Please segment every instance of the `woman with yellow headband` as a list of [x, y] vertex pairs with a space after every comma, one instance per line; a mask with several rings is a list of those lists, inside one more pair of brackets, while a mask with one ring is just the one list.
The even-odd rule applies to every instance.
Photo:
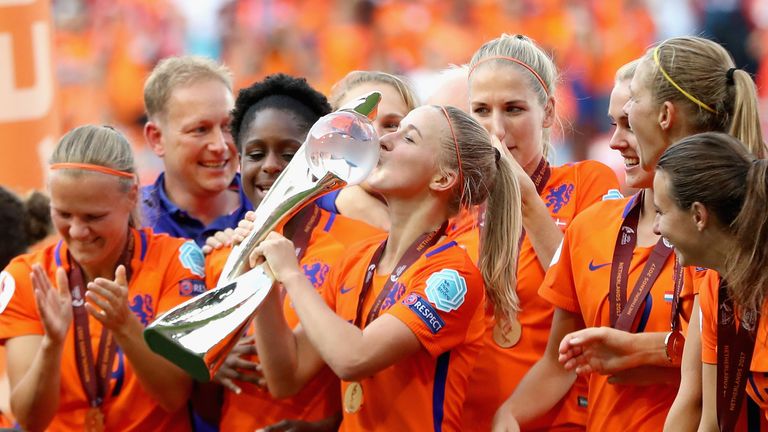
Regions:
[[144, 431], [148, 430], [187, 431], [191, 429], [185, 408], [192, 382], [183, 371], [150, 351], [142, 336], [144, 327], [161, 313], [205, 290], [203, 252], [192, 242], [155, 234], [149, 229], [138, 229], [136, 211], [138, 184], [130, 145], [124, 137], [112, 128], [101, 126], [83, 126], [70, 131], [61, 140], [52, 154], [49, 178], [52, 220], [61, 240], [39, 252], [18, 256], [0, 274], [0, 343], [6, 345], [12, 410], [22, 429], [32, 431], [101, 431], [105, 430]]
[[[748, 73], [736, 68], [728, 52], [716, 43], [699, 37], [679, 37], [664, 41], [645, 54], [631, 85], [632, 98], [625, 108], [629, 116], [630, 123], [638, 138], [640, 163], [646, 171], [652, 172], [664, 150], [683, 138], [701, 132], [711, 131], [726, 132], [739, 139], [755, 157], [765, 157], [765, 150], [759, 118], [756, 87]], [[668, 418], [666, 428], [671, 431], [695, 430], [701, 411], [702, 358], [700, 352], [699, 326], [692, 326], [687, 340], [694, 343], [686, 354], [680, 391]], [[699, 316], [698, 297], [693, 310], [694, 318]], [[707, 295], [708, 289], [701, 288], [702, 295]]]
[[[614, 173], [602, 163], [586, 161], [552, 167], [547, 160], [550, 133], [555, 124], [555, 86], [558, 76], [556, 67], [549, 55], [532, 40], [522, 35], [503, 35], [479, 47], [469, 65], [469, 90], [471, 115], [500, 142], [506, 156], [516, 168], [516, 175], [521, 185], [524, 234], [520, 241], [521, 248], [516, 268], [517, 285], [508, 287], [503, 294], [515, 304], [515, 313], [508, 317], [491, 307], [487, 308], [485, 344], [480, 361], [473, 372], [462, 419], [464, 430], [489, 430], [496, 409], [513, 392], [524, 375], [544, 353], [553, 315], [553, 307], [538, 295], [537, 291], [565, 230], [576, 215], [605, 196], [618, 196], [618, 182]], [[534, 424], [529, 425], [530, 430], [583, 430], [586, 419], [586, 381], [582, 379], [565, 399]], [[457, 238], [476, 259], [478, 228], [470, 227]], [[517, 239], [497, 238], [494, 242], [511, 242]]]
[[[731, 84], [730, 77], [741, 80], [744, 73], [730, 69], [733, 65], [726, 51], [715, 43], [699, 38], [676, 38], [664, 42], [647, 53], [640, 62], [630, 84], [630, 98], [625, 107], [637, 143], [634, 157], [625, 159], [628, 179], [636, 176], [635, 185], [644, 189], [617, 212], [609, 212], [604, 203], [594, 207], [575, 221], [566, 234], [558, 262], [550, 270], [539, 292], [565, 311], [579, 312], [588, 329], [565, 331], [560, 323], [554, 323], [549, 343], [555, 350], [539, 364], [559, 362], [563, 368], [551, 367], [546, 370], [537, 366], [525, 380], [528, 392], [515, 393], [498, 413], [498, 430], [509, 430], [511, 412], [518, 418], [535, 410], [519, 405], [526, 395], [530, 396], [539, 377], [565, 381], [574, 373], [590, 375], [589, 430], [657, 430], [661, 428], [678, 386], [685, 332], [689, 331], [688, 359], [693, 358], [694, 365], [681, 367], [686, 382], [679, 388], [691, 398], [700, 397], [700, 383], [694, 382], [697, 371], [695, 350], [698, 346], [698, 315], [695, 304], [694, 271], [677, 266], [669, 243], [653, 232], [654, 211], [652, 174], [661, 151], [672, 143], [699, 130], [732, 128], [750, 131], [748, 115], [734, 114], [745, 110], [757, 115], [736, 94], [748, 86]], [[681, 408], [672, 413], [680, 420], [672, 430], [686, 430], [691, 423], [698, 424], [698, 417]], [[596, 246], [591, 239], [610, 229], [613, 235]], [[653, 268], [659, 268], [659, 276], [652, 282]], [[601, 284], [595, 282], [602, 274], [608, 281]], [[718, 117], [699, 104], [719, 111]], [[648, 295], [642, 290], [650, 286]], [[717, 90], [706, 86], [721, 86]], [[588, 266], [591, 272], [580, 270]]]

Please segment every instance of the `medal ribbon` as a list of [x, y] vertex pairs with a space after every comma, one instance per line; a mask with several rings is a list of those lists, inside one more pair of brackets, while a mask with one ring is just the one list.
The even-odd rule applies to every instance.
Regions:
[[745, 389], [755, 343], [755, 334], [760, 318], [758, 314], [750, 330], [743, 325], [737, 327], [733, 302], [728, 293], [726, 280], [721, 279], [720, 285], [718, 289], [718, 308], [717, 317], [718, 321], [717, 340], [717, 408], [719, 431], [732, 431], [738, 419], [745, 394]]
[[312, 203], [302, 209], [289, 221], [284, 230], [284, 234], [291, 239], [295, 247], [298, 261], [302, 259], [305, 254], [313, 231], [321, 219], [321, 210], [316, 204]]
[[[86, 289], [82, 269], [67, 251], [70, 268], [68, 275], [69, 286], [72, 299], [76, 361], [81, 383], [88, 399], [90, 408], [98, 408], [103, 404], [109, 388], [109, 383], [111, 376], [111, 370], [117, 346], [112, 335], [106, 328], [102, 326], [97, 358], [94, 363], [90, 334], [88, 313], [86, 309], [84, 296]], [[131, 273], [130, 260], [132, 256], [133, 232], [129, 231], [128, 243], [118, 262], [126, 267], [126, 278], [130, 281]]]
[[665, 245], [661, 237], [654, 247], [631, 294], [627, 298], [627, 282], [631, 260], [637, 241], [637, 229], [644, 196], [642, 191], [634, 197], [629, 211], [623, 221], [618, 233], [612, 261], [609, 297], [611, 327], [625, 331], [634, 331], [633, 324], [651, 288], [660, 274], [666, 261], [672, 252], [672, 248]]
[[374, 253], [366, 272], [362, 288], [359, 295], [354, 323], [355, 326], [362, 328], [379, 316], [384, 301], [394, 287], [399, 277], [416, 261], [420, 258], [427, 249], [435, 245], [444, 234], [449, 223], [446, 220], [438, 230], [422, 234], [411, 244], [395, 267], [395, 269], [386, 282], [383, 288], [375, 300], [373, 305], [366, 318], [364, 324], [362, 321], [362, 314], [363, 304], [371, 289], [376, 269], [386, 246], [387, 240], [383, 241]]
[[674, 279], [674, 286], [672, 303], [671, 308], [671, 331], [675, 332], [680, 330], [680, 297], [684, 283], [684, 279], [682, 269], [676, 256], [675, 256]]

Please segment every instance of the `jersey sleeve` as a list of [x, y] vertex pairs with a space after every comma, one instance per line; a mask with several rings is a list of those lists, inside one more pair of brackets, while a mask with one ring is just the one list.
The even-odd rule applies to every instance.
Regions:
[[584, 210], [596, 202], [602, 201], [604, 196], [611, 190], [618, 192], [620, 186], [615, 173], [608, 166], [596, 161], [584, 161], [578, 171], [578, 184], [583, 193], [579, 194], [576, 212], [577, 214]]
[[404, 281], [405, 289], [400, 301], [396, 302], [386, 313], [393, 315], [407, 325], [428, 352], [435, 357], [451, 349], [465, 341], [473, 319], [483, 314], [484, 294], [484, 284], [480, 273], [462, 251], [449, 257], [442, 257], [438, 255], [426, 260], [423, 267], [414, 271], [413, 276]]
[[719, 276], [714, 270], [708, 270], [703, 278], [700, 279], [699, 290], [699, 296], [701, 332], [702, 358], [703, 362], [709, 364], [717, 364], [717, 329], [718, 325], [717, 320], [718, 300]]
[[171, 255], [164, 273], [162, 286], [158, 303], [158, 315], [206, 291], [205, 266], [205, 259], [201, 249], [194, 241], [189, 240], [179, 244], [169, 243], [158, 245], [162, 247], [168, 247]]
[[31, 267], [25, 260], [17, 259], [10, 263], [0, 275], [0, 344], [4, 344], [6, 340], [19, 336], [28, 335], [44, 335], [44, 330], [38, 314], [36, 308], [32, 284], [30, 276]]
[[225, 265], [233, 248], [230, 246], [215, 250], [214, 250], [205, 257], [205, 276], [206, 286], [210, 289], [216, 287]]
[[572, 264], [571, 238], [573, 225], [566, 230], [563, 240], [554, 255], [552, 262], [538, 291], [540, 296], [555, 306], [573, 313], [580, 313], [580, 310]]

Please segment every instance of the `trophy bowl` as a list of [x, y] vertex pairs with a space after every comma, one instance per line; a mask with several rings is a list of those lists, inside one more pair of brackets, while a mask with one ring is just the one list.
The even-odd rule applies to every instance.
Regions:
[[269, 232], [280, 228], [304, 207], [323, 195], [348, 185], [362, 182], [376, 165], [379, 155], [378, 137], [371, 121], [381, 97], [379, 92], [372, 92], [319, 119], [311, 128], [305, 141], [276, 181], [255, 211], [256, 215], [252, 231], [242, 243], [234, 247], [228, 258], [216, 287], [171, 309], [159, 317], [144, 330], [144, 337], [151, 350], [177, 365], [199, 381], [205, 382], [211, 379], [242, 335], [274, 283], [265, 263], [250, 269], [248, 257]]

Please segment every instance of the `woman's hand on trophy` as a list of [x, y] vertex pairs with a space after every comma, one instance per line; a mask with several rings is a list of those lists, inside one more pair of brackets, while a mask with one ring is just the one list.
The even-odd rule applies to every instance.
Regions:
[[97, 278], [88, 284], [88, 290], [85, 297], [87, 301], [85, 306], [88, 312], [100, 322], [117, 337], [123, 336], [128, 329], [128, 324], [141, 324], [130, 309], [128, 302], [128, 284], [126, 270], [122, 264], [116, 268], [114, 281], [103, 278]]
[[265, 261], [275, 280], [282, 283], [287, 278], [295, 273], [303, 274], [300, 268], [296, 254], [295, 246], [292, 241], [275, 232], [271, 232], [253, 251], [249, 257], [249, 262], [252, 268]]
[[233, 246], [239, 245], [241, 243], [246, 239], [252, 230], [254, 225], [253, 223], [256, 218], [256, 213], [252, 211], [248, 211], [245, 215], [244, 219], [239, 222], [237, 227], [234, 230], [231, 241]]
[[224, 229], [226, 230], [216, 232], [216, 233], [206, 239], [206, 243], [202, 247], [202, 252], [206, 255], [216, 250], [231, 246], [233, 245], [233, 241], [235, 230], [231, 228]]
[[43, 269], [39, 264], [34, 264], [30, 275], [33, 286], [37, 310], [40, 317], [47, 337], [54, 343], [63, 343], [72, 321], [73, 314], [68, 281], [65, 270], [59, 266], [56, 272], [56, 278], [58, 289], [53, 287], [50, 280]]
[[250, 383], [266, 389], [266, 383], [259, 363], [251, 361], [243, 357], [256, 355], [257, 353], [254, 336], [248, 336], [240, 340], [230, 353], [215, 375], [214, 380], [236, 394], [240, 394], [243, 390], [234, 382], [237, 381]]

